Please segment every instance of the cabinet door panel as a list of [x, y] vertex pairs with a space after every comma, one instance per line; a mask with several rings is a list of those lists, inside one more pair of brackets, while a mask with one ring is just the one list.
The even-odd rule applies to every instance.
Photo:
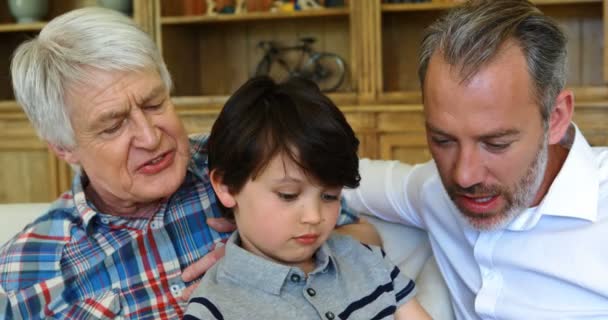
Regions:
[[430, 153], [428, 150], [425, 137], [423, 134], [409, 133], [394, 133], [392, 134], [384, 134], [380, 136], [380, 158], [387, 160], [398, 160], [403, 162], [412, 164], [425, 162], [431, 159]]

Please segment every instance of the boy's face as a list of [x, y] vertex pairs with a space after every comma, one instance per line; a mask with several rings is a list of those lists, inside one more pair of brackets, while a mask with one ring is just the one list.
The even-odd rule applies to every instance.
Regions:
[[335, 226], [340, 207], [341, 187], [326, 188], [313, 183], [289, 157], [279, 156], [274, 157], [266, 168], [253, 180], [249, 180], [238, 194], [230, 194], [225, 190], [219, 192], [215, 184], [216, 192], [224, 205], [233, 209], [243, 248], [257, 255], [282, 264], [300, 267], [306, 272], [310, 272], [314, 267], [313, 254], [327, 239]]

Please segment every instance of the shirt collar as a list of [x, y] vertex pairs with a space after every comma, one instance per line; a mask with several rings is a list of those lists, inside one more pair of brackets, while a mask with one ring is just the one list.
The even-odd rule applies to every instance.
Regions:
[[599, 194], [598, 165], [592, 149], [576, 125], [570, 124], [574, 129], [574, 140], [565, 161], [542, 201], [537, 207], [528, 208], [509, 225], [508, 230], [525, 230], [533, 228], [543, 215], [575, 218], [587, 220], [592, 222], [596, 221]]
[[[286, 282], [292, 274], [297, 274], [303, 279], [305, 278], [304, 274], [299, 268], [283, 265], [258, 256], [244, 249], [239, 246], [240, 240], [238, 230], [231, 235], [226, 244], [226, 253], [224, 257], [220, 262], [218, 273], [218, 277], [226, 278], [237, 283], [261, 290], [274, 295], [280, 295], [281, 290]], [[315, 257], [315, 269], [308, 275], [325, 272], [336, 267], [332, 252], [326, 242], [317, 250]]]
[[90, 222], [98, 213], [88, 202], [85, 195], [84, 188], [89, 182], [87, 177], [83, 174], [81, 169], [79, 171], [74, 177], [72, 185], [72, 191], [74, 203], [78, 215], [82, 220], [83, 226], [86, 230]]

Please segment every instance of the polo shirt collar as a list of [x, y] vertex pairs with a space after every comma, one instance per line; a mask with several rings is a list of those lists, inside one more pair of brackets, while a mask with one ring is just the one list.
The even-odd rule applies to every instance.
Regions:
[[[225, 278], [242, 285], [248, 286], [275, 295], [280, 295], [281, 291], [291, 274], [299, 274], [304, 280], [304, 275], [300, 268], [283, 265], [258, 256], [240, 247], [240, 238], [237, 230], [235, 231], [228, 240], [226, 244], [226, 252], [224, 257], [220, 262], [218, 273], [218, 277]], [[329, 269], [335, 268], [336, 264], [331, 250], [325, 242], [319, 249], [315, 255], [315, 268], [309, 275], [321, 272], [325, 272]]]
[[593, 222], [597, 219], [598, 201], [599, 195], [598, 164], [594, 156], [592, 149], [576, 125], [571, 124], [574, 128], [574, 140], [563, 165], [540, 204], [536, 207], [529, 208], [508, 225], [508, 230], [527, 230], [533, 228], [543, 215], [565, 217], [587, 220]]

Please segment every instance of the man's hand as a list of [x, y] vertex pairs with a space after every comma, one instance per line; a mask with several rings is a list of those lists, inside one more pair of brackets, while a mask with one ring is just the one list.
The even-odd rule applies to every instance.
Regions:
[[[216, 247], [210, 252], [184, 270], [182, 274], [182, 280], [186, 282], [192, 281], [200, 277], [220, 259], [224, 256], [225, 250], [225, 246]], [[231, 232], [237, 229], [234, 224], [223, 218], [208, 218], [207, 223], [213, 230], [220, 232]], [[187, 301], [192, 293], [198, 286], [200, 282], [197, 282], [184, 289], [182, 293], [181, 300]]]

